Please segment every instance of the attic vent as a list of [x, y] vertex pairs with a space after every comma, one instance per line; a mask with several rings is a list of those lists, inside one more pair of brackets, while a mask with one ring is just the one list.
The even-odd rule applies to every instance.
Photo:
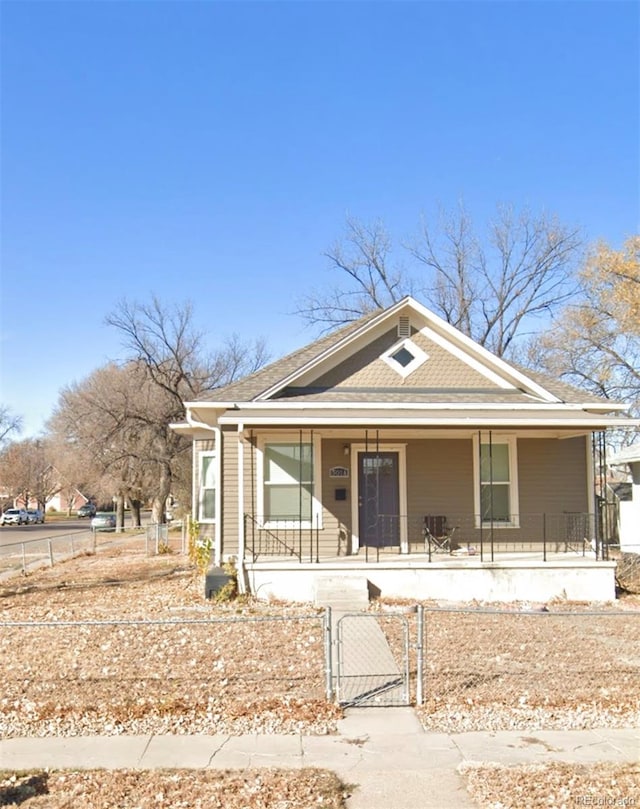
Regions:
[[401, 316], [399, 319], [397, 330], [397, 336], [400, 338], [410, 337], [411, 331], [409, 317]]

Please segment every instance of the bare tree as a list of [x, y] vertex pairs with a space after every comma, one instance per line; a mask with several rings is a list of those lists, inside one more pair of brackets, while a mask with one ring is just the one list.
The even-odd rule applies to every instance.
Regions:
[[400, 267], [394, 265], [392, 240], [382, 222], [378, 220], [371, 225], [364, 224], [352, 217], [347, 217], [345, 235], [342, 241], [335, 242], [324, 254], [330, 263], [330, 268], [346, 277], [346, 287], [339, 286], [329, 289], [313, 290], [299, 302], [297, 313], [311, 323], [321, 325], [325, 331], [354, 320], [366, 313], [387, 307], [411, 292], [412, 284], [406, 272]]
[[581, 240], [577, 229], [563, 227], [554, 217], [536, 216], [525, 210], [518, 214], [510, 207], [500, 207], [487, 228], [484, 238], [479, 237], [463, 205], [454, 213], [441, 212], [435, 227], [423, 218], [417, 238], [400, 246], [412, 264], [405, 266], [394, 257], [392, 241], [380, 222], [368, 227], [348, 218], [346, 238], [325, 254], [330, 262], [330, 269], [342, 276], [344, 284], [327, 293], [311, 292], [298, 306], [297, 313], [311, 323], [327, 328], [348, 322], [369, 311], [384, 307], [409, 294], [416, 294], [439, 315], [471, 337], [500, 356], [510, 353], [517, 338], [521, 338], [536, 319], [550, 314], [574, 293], [573, 273], [580, 257]]
[[4, 405], [0, 405], [0, 447], [2, 447], [13, 433], [19, 433], [22, 428], [22, 418], [11, 413], [10, 409]]
[[41, 439], [26, 439], [19, 442], [13, 442], [6, 447], [0, 456], [0, 478], [10, 491], [13, 498], [21, 499], [27, 508], [31, 500], [36, 500], [39, 508], [44, 512], [47, 503], [61, 488], [60, 478], [52, 463], [48, 441]]
[[188, 303], [168, 308], [155, 297], [149, 305], [122, 301], [106, 321], [120, 331], [129, 360], [146, 374], [148, 384], [141, 386], [147, 401], [129, 419], [143, 431], [147, 460], [152, 464], [156, 479], [153, 489], [152, 520], [163, 522], [166, 500], [171, 492], [175, 460], [190, 449], [190, 443], [170, 429], [169, 424], [184, 417], [183, 403], [259, 368], [269, 359], [263, 340], [256, 340], [251, 346], [243, 345], [237, 336], [231, 337], [220, 351], [213, 353], [205, 352], [203, 334], [194, 329], [192, 305]]

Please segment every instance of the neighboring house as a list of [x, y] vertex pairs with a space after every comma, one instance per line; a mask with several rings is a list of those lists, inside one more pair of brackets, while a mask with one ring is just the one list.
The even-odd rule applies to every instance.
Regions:
[[619, 505], [619, 518], [620, 550], [627, 552], [640, 553], [640, 442], [620, 450], [609, 461], [612, 466], [617, 466], [629, 469], [632, 481], [628, 485], [630, 489], [630, 496], [621, 497]]
[[[618, 412], [625, 407], [502, 361], [414, 300], [408, 297], [386, 309], [366, 316], [243, 379], [186, 405], [186, 422], [171, 427], [194, 439], [194, 513], [202, 531], [213, 539], [215, 562], [235, 556], [243, 567], [243, 583], [261, 595], [312, 600], [322, 575], [366, 577], [371, 591], [413, 597], [546, 597], [549, 592], [584, 597], [584, 586], [600, 597], [613, 594], [613, 578], [596, 512], [594, 469], [602, 467], [601, 431], [633, 423]], [[531, 569], [513, 573], [518, 564], [501, 559], [506, 551], [534, 554], [538, 566], [546, 559], [545, 586], [524, 586]], [[573, 585], [576, 565], [591, 571], [585, 581], [605, 575], [606, 584]], [[568, 560], [551, 564], [550, 557], [558, 551], [572, 554]]]

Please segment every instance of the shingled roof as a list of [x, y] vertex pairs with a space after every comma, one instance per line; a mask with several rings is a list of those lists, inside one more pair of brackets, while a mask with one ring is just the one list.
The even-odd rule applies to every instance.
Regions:
[[[388, 386], [336, 387], [332, 386], [320, 387], [311, 385], [306, 387], [295, 387], [278, 393], [278, 399], [293, 403], [314, 402], [319, 403], [328, 401], [361, 403], [368, 402], [429, 402], [433, 403], [458, 402], [513, 402], [526, 398], [529, 394], [523, 390], [479, 390], [471, 386], [466, 390], [459, 388], [450, 390], [441, 385], [434, 387], [407, 387], [394, 389]], [[268, 391], [282, 383], [298, 371], [349, 339], [382, 315], [384, 310], [376, 310], [296, 350], [238, 381], [211, 391], [196, 400], [203, 403], [240, 403], [256, 401]], [[592, 405], [601, 409], [607, 400], [545, 374], [511, 363], [510, 367], [527, 378], [563, 403], [587, 406]]]

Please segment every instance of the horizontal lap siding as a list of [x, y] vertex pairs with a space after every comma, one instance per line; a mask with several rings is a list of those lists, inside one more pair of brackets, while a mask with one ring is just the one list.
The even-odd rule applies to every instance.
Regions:
[[407, 503], [409, 515], [419, 515], [436, 514], [441, 515], [464, 514], [472, 514], [474, 509], [473, 490], [473, 445], [470, 439], [433, 440], [411, 440], [407, 446]]
[[223, 450], [222, 455], [222, 475], [223, 479], [222, 502], [222, 512], [223, 516], [222, 529], [222, 552], [223, 558], [232, 555], [237, 555], [239, 546], [238, 491], [238, 442], [237, 429], [233, 428], [223, 428], [222, 433]]
[[[352, 476], [357, 474], [357, 470], [351, 469], [351, 463], [350, 456], [345, 456], [344, 452], [345, 440], [322, 440], [322, 476], [323, 526], [319, 539], [320, 556], [325, 557], [344, 555], [351, 544], [352, 500]], [[346, 467], [349, 471], [349, 478], [330, 478], [330, 470], [335, 467]], [[346, 489], [346, 500], [336, 500], [336, 489]]]
[[[444, 439], [424, 439], [390, 440], [391, 444], [406, 443], [407, 477], [407, 516], [412, 541], [422, 538], [416, 534], [424, 516], [430, 514], [447, 516], [451, 524], [461, 525], [455, 536], [462, 542], [478, 542], [480, 532], [474, 528], [474, 446], [471, 438]], [[566, 512], [587, 512], [589, 504], [585, 438], [579, 437], [574, 439], [522, 438], [517, 439], [518, 455], [519, 512], [523, 517], [521, 529], [498, 529], [497, 537], [506, 541], [525, 541], [542, 539], [538, 517], [524, 515], [559, 514]], [[357, 468], [351, 468], [351, 454], [345, 455], [344, 447], [351, 443], [344, 439], [323, 439], [321, 443], [321, 492], [315, 489], [322, 502], [322, 521], [317, 550], [321, 559], [345, 554], [351, 546], [354, 487]], [[238, 443], [235, 428], [223, 431], [223, 454], [224, 486], [222, 494], [224, 511], [223, 534], [223, 555], [237, 553], [240, 525], [238, 517]], [[251, 471], [257, 477], [258, 456], [249, 443], [244, 443], [244, 512], [255, 513], [257, 509], [257, 480], [251, 483]], [[332, 478], [329, 471], [334, 467], [345, 467], [350, 471], [347, 478]], [[304, 557], [308, 557], [310, 548], [309, 532], [303, 531], [301, 537]], [[336, 489], [346, 489], [346, 499], [336, 499]], [[385, 442], [380, 442], [380, 450], [384, 452]]]
[[522, 514], [544, 512], [558, 514], [564, 512], [586, 512], [589, 508], [586, 460], [587, 456], [585, 437], [561, 440], [551, 439], [518, 439], [518, 469], [520, 496], [520, 510]]

